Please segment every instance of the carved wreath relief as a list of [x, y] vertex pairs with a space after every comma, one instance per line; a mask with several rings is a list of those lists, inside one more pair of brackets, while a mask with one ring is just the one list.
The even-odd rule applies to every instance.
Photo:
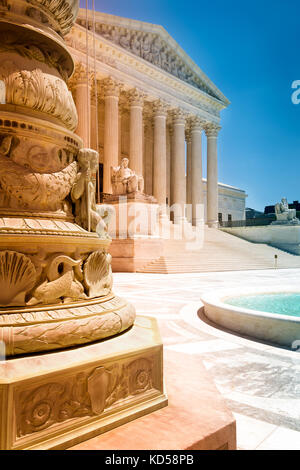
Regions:
[[55, 424], [79, 417], [100, 415], [116, 403], [128, 397], [141, 394], [153, 388], [153, 360], [149, 358], [140, 358], [126, 364], [116, 364], [106, 368], [99, 367], [88, 373], [81, 372], [74, 376], [40, 386], [26, 391], [20, 389], [16, 400], [17, 432], [17, 436], [20, 437], [46, 429]]

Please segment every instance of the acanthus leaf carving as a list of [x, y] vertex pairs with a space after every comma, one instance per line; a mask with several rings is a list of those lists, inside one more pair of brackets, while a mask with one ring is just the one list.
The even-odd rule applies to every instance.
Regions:
[[57, 77], [43, 73], [39, 68], [32, 71], [25, 70], [12, 73], [4, 78], [6, 89], [6, 103], [9, 104], [28, 107], [34, 110], [51, 115], [56, 118], [62, 121], [65, 126], [71, 130], [75, 130], [78, 122], [77, 113], [71, 92], [69, 91], [65, 82]]

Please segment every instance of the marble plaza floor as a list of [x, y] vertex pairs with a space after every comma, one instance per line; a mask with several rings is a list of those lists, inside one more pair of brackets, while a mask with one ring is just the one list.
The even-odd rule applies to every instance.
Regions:
[[188, 355], [198, 356], [210, 372], [218, 389], [226, 400], [228, 406], [235, 415], [237, 423], [237, 444], [239, 449], [261, 449], [300, 450], [300, 353], [250, 340], [221, 330], [208, 323], [202, 316], [200, 298], [203, 293], [223, 288], [235, 288], [239, 286], [270, 286], [281, 283], [283, 287], [300, 287], [300, 269], [250, 271], [221, 273], [163, 274], [118, 273], [114, 274], [114, 290], [116, 294], [123, 296], [134, 304], [138, 314], [154, 316], [158, 320], [165, 349], [182, 353], [182, 361]]

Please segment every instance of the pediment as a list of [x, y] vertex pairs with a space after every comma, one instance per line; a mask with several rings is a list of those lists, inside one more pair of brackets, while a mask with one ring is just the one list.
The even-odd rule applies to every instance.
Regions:
[[[217, 99], [228, 106], [229, 101], [192, 60], [162, 26], [96, 12], [95, 16], [96, 20], [96, 34], [124, 49], [194, 87]], [[86, 21], [85, 10], [81, 9], [76, 23], [86, 28]], [[89, 29], [92, 29], [92, 20], [89, 16]]]

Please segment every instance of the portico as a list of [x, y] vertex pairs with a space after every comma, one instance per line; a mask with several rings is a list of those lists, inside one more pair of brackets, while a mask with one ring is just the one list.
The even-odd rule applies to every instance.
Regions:
[[[94, 70], [87, 70], [85, 62], [87, 25], [89, 50], [93, 51], [92, 18], [86, 23], [85, 15], [80, 13], [76, 24], [67, 38], [67, 43], [76, 61], [76, 69], [69, 86], [73, 92], [79, 116], [78, 134], [86, 141], [90, 139], [92, 145], [98, 142], [98, 149], [103, 170], [103, 193], [111, 194], [111, 167], [116, 167], [124, 156], [129, 158], [129, 167], [144, 178], [146, 193], [154, 197], [162, 208], [174, 204], [174, 224], [180, 224], [186, 217], [185, 204], [192, 204], [191, 223], [195, 226], [203, 222], [197, 215], [197, 206], [205, 203], [202, 180], [202, 137], [207, 137], [207, 222], [210, 227], [216, 227], [218, 223], [218, 180], [217, 176], [218, 158], [217, 150], [220, 125], [220, 111], [230, 104], [228, 100], [170, 36], [163, 27], [96, 12], [96, 81], [90, 79]], [[92, 100], [94, 83], [97, 83], [98, 136], [87, 136], [87, 126], [93, 115], [91, 108], [96, 105]], [[90, 130], [95, 133], [95, 124], [91, 123]], [[164, 209], [160, 214], [166, 214]]]

